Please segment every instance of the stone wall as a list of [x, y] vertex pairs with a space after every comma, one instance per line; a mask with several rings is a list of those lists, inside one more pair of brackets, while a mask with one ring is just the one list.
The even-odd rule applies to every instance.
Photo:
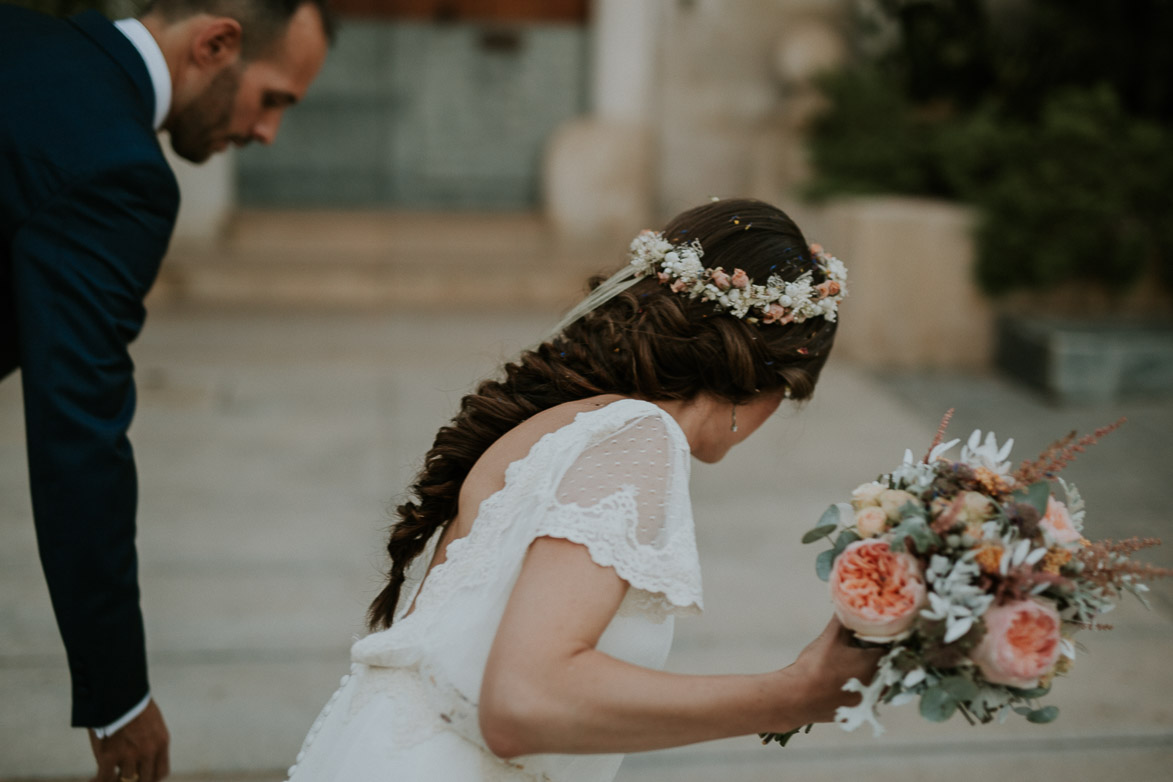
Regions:
[[849, 297], [842, 305], [842, 325], [837, 337], [836, 356], [879, 369], [909, 367], [976, 370], [990, 366], [993, 335], [993, 306], [980, 292], [972, 275], [974, 246], [971, 234], [972, 212], [954, 204], [932, 200], [896, 197], [855, 198], [832, 203], [815, 215], [808, 233], [822, 240], [832, 253], [842, 258], [849, 267]]

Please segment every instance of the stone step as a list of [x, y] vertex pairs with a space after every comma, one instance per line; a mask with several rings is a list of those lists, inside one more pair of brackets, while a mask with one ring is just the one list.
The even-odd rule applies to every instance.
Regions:
[[460, 258], [488, 253], [527, 259], [549, 253], [552, 242], [551, 233], [538, 213], [421, 213], [373, 210], [347, 211], [246, 210], [236, 213], [227, 229], [225, 240], [227, 245], [240, 252], [257, 253], [286, 250], [315, 251], [332, 254], [360, 253], [395, 259], [419, 256]]
[[245, 304], [315, 306], [446, 306], [485, 309], [522, 307], [565, 308], [582, 295], [588, 276], [622, 263], [622, 246], [604, 247], [558, 242], [539, 214], [527, 213], [492, 214], [302, 211], [253, 211], [237, 213], [219, 244], [176, 243], [168, 254], [152, 300], [198, 304]]

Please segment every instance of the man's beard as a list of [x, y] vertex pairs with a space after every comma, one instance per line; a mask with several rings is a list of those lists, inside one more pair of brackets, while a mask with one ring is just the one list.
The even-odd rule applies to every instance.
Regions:
[[240, 82], [240, 69], [234, 65], [221, 70], [213, 79], [206, 90], [176, 115], [169, 127], [172, 148], [181, 157], [194, 163], [204, 163], [215, 151], [219, 142], [232, 140], [227, 135]]

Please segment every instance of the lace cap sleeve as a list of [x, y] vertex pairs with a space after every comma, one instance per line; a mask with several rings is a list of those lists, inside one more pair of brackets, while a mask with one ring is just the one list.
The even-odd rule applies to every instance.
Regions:
[[538, 524], [536, 535], [563, 538], [586, 546], [596, 564], [612, 567], [632, 588], [646, 592], [655, 613], [696, 613], [702, 608], [701, 579], [688, 488], [688, 451], [681, 432], [658, 411], [633, 417], [594, 436], [559, 478], [549, 505]]

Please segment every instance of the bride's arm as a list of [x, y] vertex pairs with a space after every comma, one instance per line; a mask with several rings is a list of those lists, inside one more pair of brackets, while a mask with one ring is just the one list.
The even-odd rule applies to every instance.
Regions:
[[539, 538], [532, 544], [498, 630], [486, 667], [479, 708], [480, 727], [490, 750], [503, 757], [540, 753], [599, 753], [649, 750], [760, 732], [784, 732], [809, 723], [832, 720], [836, 706], [858, 701], [858, 696], [841, 692], [842, 683], [853, 676], [868, 680], [881, 653], [851, 648], [845, 642], [846, 634], [834, 620], [791, 666], [778, 671], [755, 675], [696, 676], [665, 673], [625, 663], [596, 650], [595, 645], [623, 599], [627, 585], [613, 570], [595, 564], [584, 546], [553, 538]]

